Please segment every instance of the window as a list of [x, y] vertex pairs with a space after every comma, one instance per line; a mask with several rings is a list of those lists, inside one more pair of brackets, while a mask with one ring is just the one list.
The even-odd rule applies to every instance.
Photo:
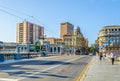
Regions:
[[120, 32], [120, 29], [119, 30]]
[[114, 29], [111, 30], [114, 31]]
[[117, 29], [114, 30], [117, 31]]

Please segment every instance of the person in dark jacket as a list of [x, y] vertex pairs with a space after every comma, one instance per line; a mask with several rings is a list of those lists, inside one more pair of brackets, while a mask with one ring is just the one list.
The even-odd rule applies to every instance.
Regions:
[[101, 61], [103, 56], [101, 51], [99, 56], [101, 57], [99, 57]]
[[111, 52], [110, 54], [111, 60], [112, 65], [114, 65], [114, 63], [116, 56], [115, 52]]

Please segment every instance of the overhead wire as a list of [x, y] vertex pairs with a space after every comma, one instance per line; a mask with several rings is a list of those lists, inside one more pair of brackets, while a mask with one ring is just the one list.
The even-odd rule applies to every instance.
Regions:
[[8, 11], [1, 9], [0, 10], [1, 11], [8, 14], [18, 18], [22, 20], [23, 20], [25, 19], [14, 14], [8, 12]]
[[[6, 9], [11, 10], [20, 14], [22, 14], [36, 20], [38, 22], [42, 22], [37, 18], [28, 14], [22, 12], [8, 7], [1, 5], [0, 6], [1, 8], [5, 8]], [[8, 14], [16, 17], [23, 20], [27, 20], [14, 14], [12, 14], [9, 12], [5, 10], [1, 9], [0, 10], [0, 11], [4, 12]], [[46, 28], [48, 26], [44, 27], [45, 30], [49, 32], [48, 33], [54, 34], [52, 33], [55, 32], [53, 33], [57, 35], [58, 36], [60, 36], [56, 33], [57, 32], [51, 31]], [[45, 24], [43, 25], [45, 26]]]
[[1, 5], [0, 6], [1, 8], [5, 8], [13, 11], [24, 15], [26, 16], [33, 17], [29, 15], [20, 11], [14, 9]]

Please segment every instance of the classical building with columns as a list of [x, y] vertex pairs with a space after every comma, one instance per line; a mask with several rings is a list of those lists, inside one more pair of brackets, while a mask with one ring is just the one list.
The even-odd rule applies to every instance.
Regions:
[[81, 32], [80, 28], [78, 25], [74, 32], [69, 34], [65, 34], [63, 37], [63, 43], [65, 43], [65, 49], [71, 52], [72, 52], [79, 49], [80, 51], [80, 49], [83, 50], [84, 50], [85, 44], [85, 40], [82, 33]]
[[50, 37], [46, 37], [48, 38], [44, 38], [44, 41], [49, 41], [51, 45], [52, 44], [61, 44], [62, 43], [62, 39], [58, 38]]

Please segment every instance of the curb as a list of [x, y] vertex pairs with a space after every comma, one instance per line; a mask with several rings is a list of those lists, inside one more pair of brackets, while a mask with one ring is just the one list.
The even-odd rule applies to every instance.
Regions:
[[94, 56], [93, 56], [83, 69], [79, 76], [75, 81], [83, 81], [88, 71], [91, 64], [93, 60]]

